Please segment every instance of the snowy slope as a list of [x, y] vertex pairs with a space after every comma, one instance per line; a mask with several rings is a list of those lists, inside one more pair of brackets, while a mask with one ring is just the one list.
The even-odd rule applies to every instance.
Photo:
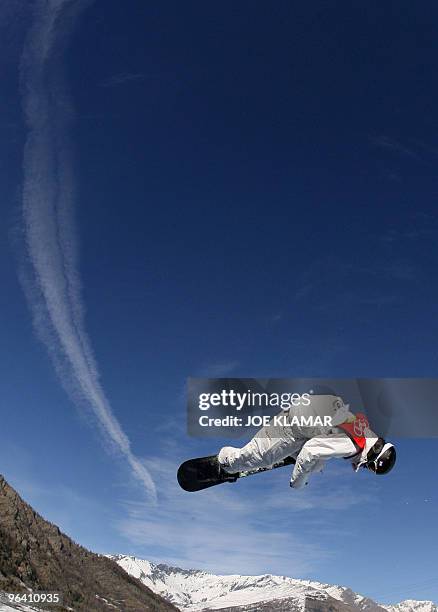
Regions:
[[174, 604], [185, 612], [199, 612], [203, 610], [233, 609], [236, 611], [264, 609], [275, 610], [285, 609], [290, 610], [303, 610], [306, 597], [319, 600], [336, 601], [352, 610], [360, 612], [438, 612], [438, 608], [431, 602], [406, 601], [393, 606], [383, 606], [344, 587], [271, 575], [252, 576], [230, 575], [216, 575], [197, 570], [185, 570], [161, 564], [157, 565], [145, 560], [129, 556], [120, 555], [111, 557], [130, 574], [138, 578], [152, 590]]
[[[129, 573], [140, 579], [147, 586], [186, 612], [197, 612], [201, 610], [217, 610], [225, 608], [239, 608], [246, 605], [277, 600], [294, 600], [296, 609], [303, 609], [305, 597], [324, 599], [328, 595], [340, 601], [347, 603], [355, 602], [359, 610], [372, 609], [365, 606], [360, 607], [360, 602], [365, 599], [349, 590], [313, 582], [272, 575], [252, 576], [231, 575], [219, 576], [197, 570], [184, 570], [160, 564], [156, 565], [141, 559], [125, 556], [112, 557]], [[373, 610], [379, 609], [373, 601]]]
[[11, 608], [11, 606], [4, 603], [0, 603], [0, 612], [38, 612], [39, 609], [34, 607], [30, 607], [25, 605], [19, 604], [14, 604]]
[[391, 606], [386, 606], [387, 612], [438, 612], [438, 606], [430, 601], [426, 601], [406, 600], [398, 604]]
[[184, 570], [163, 565], [156, 565], [135, 557], [117, 556], [112, 558], [129, 573], [138, 578], [147, 586], [186, 612], [193, 612], [206, 609], [213, 610], [218, 610], [225, 607], [238, 606], [281, 598], [291, 597], [297, 600], [298, 609], [303, 609], [304, 596], [309, 590], [305, 584], [286, 578], [268, 575], [263, 576], [249, 577], [237, 575], [218, 576], [197, 570]]

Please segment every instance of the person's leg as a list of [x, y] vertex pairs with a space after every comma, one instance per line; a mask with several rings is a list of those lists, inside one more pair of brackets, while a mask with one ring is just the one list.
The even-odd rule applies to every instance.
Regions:
[[285, 428], [269, 427], [262, 428], [243, 448], [227, 447], [222, 448], [218, 455], [218, 459], [221, 466], [227, 473], [234, 473], [262, 467], [269, 467], [285, 458], [298, 452], [304, 441], [298, 440], [292, 437], [292, 432], [283, 430]]

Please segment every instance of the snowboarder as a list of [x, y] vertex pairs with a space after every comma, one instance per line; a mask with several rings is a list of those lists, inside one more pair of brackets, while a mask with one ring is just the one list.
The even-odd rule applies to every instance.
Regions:
[[[361, 466], [379, 475], [387, 474], [394, 466], [396, 459], [395, 447], [372, 431], [365, 416], [361, 414], [353, 414], [340, 396], [330, 389], [313, 389], [310, 393], [311, 401], [310, 406], [300, 408], [305, 416], [327, 414], [332, 417], [330, 427], [302, 427], [298, 425], [271, 426], [263, 427], [244, 448], [225, 447], [220, 450], [218, 457], [220, 468], [228, 475], [258, 468], [268, 468], [288, 457], [295, 459], [295, 464], [289, 486], [297, 489], [307, 485], [310, 473], [322, 471], [325, 461], [331, 458], [345, 458], [350, 460], [356, 472]], [[293, 407], [293, 415], [297, 416], [297, 408]]]

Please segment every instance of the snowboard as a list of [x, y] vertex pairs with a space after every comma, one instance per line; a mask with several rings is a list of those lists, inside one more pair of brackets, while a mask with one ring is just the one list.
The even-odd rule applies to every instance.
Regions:
[[193, 492], [201, 490], [227, 482], [235, 482], [239, 479], [259, 473], [285, 466], [295, 464], [295, 459], [291, 457], [287, 457], [283, 460], [269, 467], [256, 468], [231, 474], [224, 471], [221, 467], [216, 454], [210, 456], [202, 457], [188, 460], [181, 464], [177, 473], [177, 480], [182, 489], [189, 492]]

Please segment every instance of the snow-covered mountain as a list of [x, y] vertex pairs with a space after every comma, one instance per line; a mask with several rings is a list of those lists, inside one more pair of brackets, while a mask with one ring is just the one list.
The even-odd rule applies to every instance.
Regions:
[[215, 610], [238, 612], [252, 612], [280, 610], [286, 612], [298, 612], [306, 609], [319, 610], [327, 609], [351, 612], [438, 612], [437, 606], [433, 602], [407, 601], [391, 606], [384, 606], [345, 587], [337, 586], [273, 575], [250, 576], [232, 575], [215, 575], [201, 570], [186, 570], [161, 564], [157, 565], [145, 560], [130, 556], [118, 555], [111, 557], [127, 572], [140, 580], [152, 590], [174, 604], [184, 612], [197, 612]]
[[303, 611], [306, 604], [313, 600], [321, 603], [318, 609], [323, 609], [323, 602], [334, 604], [339, 602], [338, 610], [368, 612], [386, 612], [386, 610], [373, 601], [346, 588], [304, 580], [299, 580], [287, 577], [270, 575], [252, 576], [230, 575], [220, 576], [197, 570], [185, 570], [160, 564], [158, 565], [133, 557], [117, 555], [114, 559], [129, 573], [138, 578], [151, 589], [186, 612], [197, 612], [209, 610], [232, 610], [236, 612], [265, 610]]
[[387, 612], [438, 612], [438, 606], [434, 603], [430, 601], [406, 600], [398, 604], [390, 606], [386, 606]]

